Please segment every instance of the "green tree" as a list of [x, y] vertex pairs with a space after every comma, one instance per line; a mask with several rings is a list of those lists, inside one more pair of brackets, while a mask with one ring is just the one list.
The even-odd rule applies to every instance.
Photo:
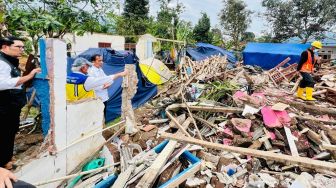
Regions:
[[[36, 53], [37, 46], [37, 42], [41, 37], [58, 38], [62, 38], [67, 33], [75, 33], [80, 35], [87, 31], [94, 32], [101, 30], [99, 19], [101, 12], [97, 11], [96, 7], [98, 6], [97, 2], [93, 0], [90, 1], [84, 0], [69, 1], [59, 0], [52, 1], [48, 0], [32, 0], [28, 1], [22, 0], [5, 0], [6, 8], [7, 8], [6, 21], [9, 32], [15, 35], [19, 35], [18, 31], [25, 31], [31, 39]], [[92, 9], [95, 10], [90, 12], [85, 9]], [[106, 1], [108, 4], [107, 0], [102, 0], [98, 2]], [[93, 8], [86, 8], [90, 5]]]
[[125, 0], [124, 6], [124, 10], [122, 14], [122, 23], [119, 22], [119, 27], [123, 28], [121, 33], [119, 34], [128, 35], [141, 35], [146, 33], [147, 25], [149, 17], [148, 18], [149, 10], [149, 1], [147, 0]]
[[298, 37], [301, 39], [302, 43], [306, 43], [310, 38], [315, 37], [319, 37], [323, 35], [323, 32], [330, 30], [334, 26], [336, 22], [336, 4], [334, 0], [267, 0], [263, 0], [261, 5], [267, 9], [265, 15], [268, 21], [272, 24], [272, 28], [275, 40], [280, 42], [292, 37]]
[[256, 37], [254, 33], [252, 32], [245, 32], [242, 34], [241, 41], [246, 42], [251, 42], [255, 41], [255, 37]]
[[[183, 38], [187, 38], [191, 36], [189, 31], [191, 24], [187, 22], [181, 22], [180, 17], [180, 15], [183, 11], [184, 7], [182, 3], [178, 3], [175, 5], [171, 4], [172, 0], [157, 0], [160, 4], [160, 8], [157, 14], [156, 19], [152, 19], [152, 24], [153, 22], [150, 32], [151, 34], [159, 38], [171, 39], [176, 40], [182, 40]], [[164, 51], [173, 47], [174, 43], [167, 42], [163, 42], [161, 46]]]
[[176, 34], [180, 19], [179, 18], [180, 15], [183, 11], [183, 4], [181, 3], [176, 4], [176, 6], [171, 6], [171, 0], [157, 0], [160, 4], [160, 9], [158, 13], [156, 18], [157, 24], [156, 29], [157, 29], [154, 35], [161, 38], [172, 39], [176, 39]]
[[4, 37], [2, 36], [6, 35], [7, 28], [6, 27], [5, 19], [6, 9], [3, 1], [0, 1], [0, 37]]
[[178, 23], [176, 30], [176, 40], [183, 41], [184, 41], [189, 44], [192, 43], [196, 42], [195, 41], [193, 37], [193, 29], [192, 24], [193, 23], [182, 20]]
[[212, 42], [211, 42], [212, 44], [217, 46], [224, 47], [224, 41], [222, 31], [218, 28], [214, 28], [211, 30], [212, 36]]
[[263, 33], [262, 35], [257, 38], [256, 39], [257, 42], [262, 42], [266, 43], [279, 42], [274, 39], [276, 38], [273, 38], [271, 33]]
[[230, 36], [232, 39], [234, 48], [237, 50], [240, 48], [240, 43], [243, 33], [245, 33], [250, 23], [251, 23], [250, 16], [253, 12], [247, 9], [247, 5], [241, 0], [224, 0], [223, 3], [224, 3], [224, 7], [220, 15], [220, 21], [226, 34]]
[[201, 12], [202, 16], [199, 20], [197, 24], [197, 26], [196, 24], [193, 31], [194, 37], [194, 38], [197, 42], [201, 42], [210, 43], [212, 42], [212, 34], [210, 31], [211, 26], [210, 21], [210, 19], [206, 13], [202, 13]]

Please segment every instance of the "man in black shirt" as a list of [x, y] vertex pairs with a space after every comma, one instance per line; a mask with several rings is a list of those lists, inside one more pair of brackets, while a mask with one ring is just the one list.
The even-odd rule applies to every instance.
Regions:
[[[21, 77], [21, 72], [18, 67], [19, 63], [19, 57], [21, 57], [24, 51], [24, 44], [22, 39], [14, 37], [0, 38], [0, 120], [1, 124], [0, 129], [0, 187], [12, 187], [11, 180], [16, 180], [15, 176], [9, 171], [6, 169], [11, 169], [11, 162], [13, 154], [14, 142], [15, 136], [18, 130], [20, 119], [21, 108], [25, 105], [25, 93], [22, 84], [32, 79], [36, 73], [40, 72], [40, 67], [33, 70], [27, 75]], [[32, 187], [27, 185], [24, 187]]]

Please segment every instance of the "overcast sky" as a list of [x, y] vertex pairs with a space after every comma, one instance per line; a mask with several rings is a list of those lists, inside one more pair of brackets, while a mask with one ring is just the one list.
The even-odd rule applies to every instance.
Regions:
[[[200, 13], [203, 12], [207, 13], [210, 18], [211, 24], [213, 26], [219, 25], [219, 18], [218, 16], [223, 6], [222, 0], [178, 0], [183, 3], [185, 7], [184, 13], [180, 17], [185, 20], [190, 21], [194, 24], [196, 24], [200, 17]], [[248, 30], [254, 32], [258, 36], [263, 32], [261, 31], [267, 30], [266, 21], [259, 16], [258, 17], [258, 13], [260, 13], [264, 10], [261, 5], [261, 0], [244, 0], [248, 6], [248, 9], [256, 12], [251, 16], [252, 22]], [[159, 3], [157, 3], [157, 0], [150, 0], [150, 14], [155, 16], [159, 9]], [[176, 5], [176, 0], [172, 3]]]

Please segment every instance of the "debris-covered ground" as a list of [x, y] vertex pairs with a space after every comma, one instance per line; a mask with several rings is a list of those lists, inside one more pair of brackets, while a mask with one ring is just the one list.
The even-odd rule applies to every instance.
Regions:
[[[186, 58], [183, 64], [179, 69], [176, 77], [162, 87], [156, 97], [135, 112], [138, 131], [133, 134], [124, 134], [124, 126], [119, 126], [104, 132], [104, 137], [113, 141], [107, 145], [115, 163], [120, 162], [116, 172], [119, 176], [115, 179], [112, 187], [253, 187], [259, 188], [266, 187], [290, 187], [294, 188], [313, 187], [335, 187], [336, 181], [336, 105], [336, 65], [330, 63], [322, 65], [314, 75], [316, 83], [314, 95], [317, 101], [304, 101], [296, 97], [296, 91], [301, 78], [296, 71], [296, 64], [286, 67], [287, 59], [271, 70], [265, 71], [257, 67], [249, 66], [242, 66], [232, 67], [227, 61], [225, 57], [213, 57], [201, 62], [194, 62]], [[103, 178], [100, 172], [95, 178], [83, 179], [76, 187], [84, 187], [91, 186]]]
[[[256, 67], [248, 66], [240, 66], [229, 69], [226, 59], [222, 57], [215, 57], [201, 62], [196, 62], [186, 59], [185, 63], [177, 77], [165, 85], [154, 99], [136, 112], [139, 131], [132, 135], [121, 134], [114, 140], [116, 160], [121, 162], [120, 173], [113, 187], [146, 187], [153, 186], [172, 187], [176, 186], [185, 187], [318, 187], [334, 187], [336, 180], [335, 166], [336, 152], [336, 132], [335, 128], [336, 122], [335, 96], [336, 92], [336, 66], [331, 64], [324, 64], [314, 76], [316, 81], [315, 102], [307, 102], [296, 98], [296, 91], [300, 78], [296, 71], [295, 65], [284, 68], [285, 61], [277, 67], [269, 71], [264, 71]], [[169, 140], [162, 151], [153, 152], [153, 147], [164, 142], [164, 138]], [[184, 151], [189, 151], [200, 163], [193, 161]]]

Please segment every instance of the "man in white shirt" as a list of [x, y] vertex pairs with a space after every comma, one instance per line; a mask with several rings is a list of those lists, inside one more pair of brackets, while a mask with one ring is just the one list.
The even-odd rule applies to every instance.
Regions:
[[[90, 67], [88, 71], [88, 75], [94, 77], [98, 78], [107, 76], [104, 72], [102, 68], [103, 63], [103, 59], [101, 55], [97, 54], [96, 54], [91, 57], [91, 61], [93, 64], [94, 65]], [[109, 98], [107, 88], [113, 83], [108, 83], [94, 89], [96, 95], [105, 103]]]
[[21, 109], [25, 104], [25, 92], [22, 86], [22, 84], [32, 79], [35, 75], [41, 71], [40, 68], [33, 69], [27, 76], [21, 76], [21, 72], [18, 67], [19, 65], [19, 57], [21, 57], [24, 51], [24, 44], [22, 39], [14, 37], [0, 38], [0, 120], [1, 124], [0, 135], [0, 187], [12, 187], [12, 181], [16, 181], [16, 177], [9, 171], [4, 168], [11, 169], [12, 167], [12, 163], [11, 161], [13, 156], [14, 140], [19, 127]]

